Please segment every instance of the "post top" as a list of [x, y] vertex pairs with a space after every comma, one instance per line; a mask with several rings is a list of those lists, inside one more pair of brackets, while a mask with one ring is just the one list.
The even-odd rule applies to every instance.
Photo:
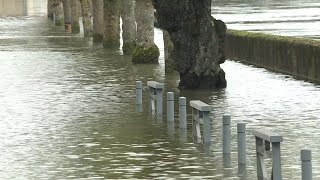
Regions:
[[147, 81], [147, 85], [150, 87], [157, 89], [163, 89], [164, 88], [164, 84], [162, 83], [161, 83], [154, 81]]
[[222, 119], [224, 125], [230, 125], [231, 123], [231, 116], [227, 114], [223, 115], [223, 119], [222, 117], [223, 121]]
[[138, 89], [142, 89], [142, 82], [140, 81], [136, 81], [136, 88]]
[[311, 152], [312, 151], [308, 149], [305, 149], [301, 150], [301, 161], [311, 161], [312, 159]]
[[238, 122], [237, 125], [237, 132], [240, 133], [245, 133], [246, 131], [246, 123], [242, 122]]
[[174, 93], [172, 92], [167, 92], [167, 100], [169, 100], [173, 101], [174, 99]]
[[203, 112], [207, 111], [211, 111], [212, 109], [213, 108], [209, 105], [199, 100], [192, 100], [194, 101], [190, 101], [190, 106], [198, 110]]
[[253, 130], [253, 133], [255, 136], [267, 141], [272, 142], [270, 143], [279, 142], [283, 142], [283, 137], [277, 133], [266, 129], [260, 129], [262, 128]]
[[179, 106], [186, 106], [186, 97], [179, 97]]

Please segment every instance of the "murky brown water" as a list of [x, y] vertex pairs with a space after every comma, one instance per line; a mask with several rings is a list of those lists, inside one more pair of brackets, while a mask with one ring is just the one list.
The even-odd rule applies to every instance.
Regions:
[[[247, 176], [242, 179], [256, 179], [254, 138], [250, 132], [257, 127], [266, 127], [278, 132], [284, 136], [282, 147], [283, 179], [300, 179], [300, 166], [299, 153], [302, 148], [309, 148], [313, 150], [313, 168], [315, 180], [320, 178], [319, 128], [320, 110], [320, 86], [306, 82], [294, 80], [291, 77], [231, 61], [227, 61], [223, 66], [227, 74], [228, 88], [220, 91], [181, 91], [177, 90], [178, 78], [176, 74], [164, 75], [163, 55], [159, 65], [132, 65], [130, 58], [92, 44], [91, 40], [65, 33], [61, 27], [56, 27], [44, 17], [38, 15], [45, 15], [45, 1], [36, 1], [32, 12], [38, 16], [0, 16], [0, 178], [1, 179], [84, 179], [137, 178], [158, 179], [179, 178], [238, 179], [238, 172], [236, 146], [236, 122], [243, 121], [248, 122], [248, 147]], [[155, 80], [165, 83], [166, 91], [174, 91], [176, 96], [186, 96], [188, 100], [199, 99], [212, 105], [214, 109], [211, 116], [213, 124], [212, 144], [209, 154], [194, 145], [189, 131], [186, 137], [178, 131], [177, 120], [174, 128], [164, 120], [156, 120], [150, 117], [148, 112], [136, 113], [134, 101], [135, 95], [134, 90], [135, 80], [142, 80], [145, 86], [147, 80]], [[229, 112], [232, 116], [232, 151], [231, 160], [222, 158], [221, 115]], [[161, 31], [157, 30], [156, 41], [161, 46]], [[147, 88], [144, 92], [144, 110], [147, 110]], [[247, 3], [252, 1], [244, 1], [242, 9], [251, 8]], [[299, 3], [308, 1], [295, 1]]]

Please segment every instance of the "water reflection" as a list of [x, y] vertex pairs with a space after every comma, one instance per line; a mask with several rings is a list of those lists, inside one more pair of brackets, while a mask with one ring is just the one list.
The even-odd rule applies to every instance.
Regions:
[[305, 37], [309, 37], [315, 39], [320, 39], [319, 30], [320, 32], [320, 2], [317, 0], [280, 0], [282, 1], [274, 0], [263, 1], [245, 0], [213, 0], [212, 12], [214, 17], [222, 20], [226, 22], [228, 28], [233, 29], [253, 31], [290, 36]]
[[46, 1], [40, 0], [0, 0], [0, 16], [28, 16], [41, 15], [45, 15], [46, 11]]

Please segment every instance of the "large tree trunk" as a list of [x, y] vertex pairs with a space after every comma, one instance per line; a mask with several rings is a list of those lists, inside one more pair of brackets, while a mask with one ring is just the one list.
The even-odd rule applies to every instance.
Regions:
[[133, 63], [158, 63], [159, 53], [160, 55], [159, 50], [157, 46], [155, 45], [154, 40], [154, 8], [151, 0], [136, 0], [135, 13], [136, 20], [137, 24], [137, 47], [133, 53], [132, 58]]
[[[89, 9], [92, 16], [93, 13], [93, 9], [92, 0], [89, 0], [88, 0], [89, 5]], [[93, 0], [93, 1], [97, 1], [95, 0]]]
[[121, 0], [121, 13], [122, 23], [122, 27], [123, 33], [122, 31], [123, 45], [123, 50], [124, 54], [131, 54], [135, 48], [136, 46], [136, 41], [135, 43], [136, 37], [136, 27], [135, 20], [134, 5], [134, 1], [132, 0]]
[[72, 33], [80, 33], [79, 15], [79, 10], [78, 3], [79, 5], [79, 0], [68, 0], [70, 1], [71, 11], [71, 21]]
[[91, 0], [80, 0], [81, 6], [82, 18], [84, 33], [84, 37], [92, 37], [93, 30], [92, 28], [91, 13], [89, 5], [89, 1]]
[[68, 26], [66, 25], [71, 24], [71, 18], [72, 20], [71, 15], [71, 9], [69, 0], [62, 0], [64, 13], [64, 17], [65, 29], [68, 30]]
[[93, 11], [93, 42], [101, 43], [103, 40], [104, 25], [103, 18], [103, 0], [94, 0], [92, 1]]
[[173, 45], [172, 41], [169, 34], [166, 30], [163, 30], [164, 49], [165, 61], [165, 71], [166, 73], [170, 73], [174, 71], [174, 62], [172, 57]]
[[120, 1], [118, 0], [104, 0], [104, 34], [103, 47], [108, 48], [116, 48], [116, 49], [120, 47]]
[[60, 26], [64, 24], [63, 19], [64, 21], [63, 13], [64, 15], [63, 10], [63, 8], [61, 0], [49, 0], [48, 3], [48, 7], [52, 8], [51, 12], [50, 13], [52, 12], [52, 17], [53, 15], [52, 19], [54, 20], [55, 25]]
[[51, 19], [52, 21], [53, 19], [53, 5], [51, 1], [52, 0], [48, 0], [47, 3], [47, 17]]
[[154, 5], [157, 10], [158, 22], [160, 27], [168, 31], [172, 40], [174, 47], [172, 54], [175, 64], [175, 68], [180, 74], [180, 82], [179, 87], [184, 88], [222, 88], [226, 87], [225, 72], [220, 68], [220, 64], [224, 62], [225, 58], [223, 48], [226, 26], [222, 21], [218, 21], [211, 17], [211, 0], [195, 0], [191, 1], [171, 0], [153, 0]]

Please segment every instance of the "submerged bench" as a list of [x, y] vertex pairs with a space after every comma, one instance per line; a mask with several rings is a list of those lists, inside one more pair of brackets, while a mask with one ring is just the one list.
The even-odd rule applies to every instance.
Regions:
[[255, 136], [256, 142], [256, 148], [257, 168], [257, 172], [258, 180], [265, 180], [267, 177], [267, 170], [265, 165], [264, 158], [265, 150], [270, 150], [270, 142], [272, 146], [272, 170], [271, 179], [276, 180], [280, 180], [282, 179], [281, 168], [281, 161], [280, 146], [280, 142], [283, 142], [283, 137], [277, 133], [264, 129], [257, 129], [252, 132]]
[[[211, 133], [210, 112], [212, 109], [212, 107], [210, 105], [206, 104], [201, 101], [197, 100], [192, 100], [194, 101], [190, 101], [190, 105], [192, 108], [192, 125], [194, 141], [197, 143], [210, 143], [211, 141]], [[200, 124], [203, 124], [203, 141], [202, 141], [200, 129]]]
[[[149, 86], [150, 94], [150, 110], [154, 116], [154, 114], [158, 115], [162, 115], [163, 111], [163, 101], [162, 103], [163, 95], [163, 91], [164, 85], [165, 84], [154, 81], [147, 81], [147, 85]], [[157, 107], [155, 107], [155, 99], [157, 102]]]

